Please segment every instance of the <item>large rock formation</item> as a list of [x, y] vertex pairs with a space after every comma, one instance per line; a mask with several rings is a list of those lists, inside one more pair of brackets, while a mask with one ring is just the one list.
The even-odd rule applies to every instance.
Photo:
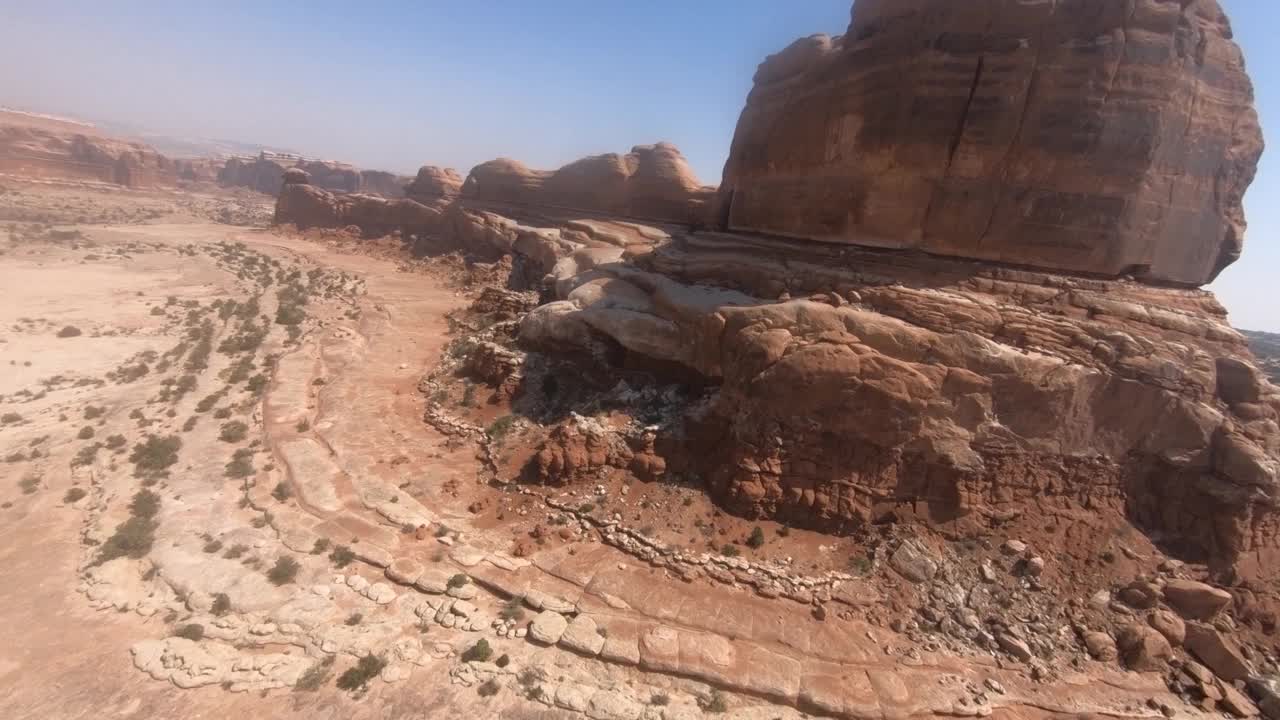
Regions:
[[443, 199], [450, 200], [459, 196], [464, 180], [453, 168], [442, 168], [435, 166], [424, 166], [419, 169], [417, 176], [405, 189], [405, 195], [410, 198], [422, 202], [435, 201]]
[[610, 154], [587, 157], [552, 171], [533, 170], [514, 160], [500, 159], [478, 165], [471, 172], [462, 188], [462, 197], [478, 201], [576, 210], [618, 216], [683, 223], [700, 222], [714, 190], [700, 185], [680, 151], [668, 142], [649, 146], [636, 146], [626, 155]]
[[0, 112], [0, 173], [36, 178], [111, 183], [129, 187], [173, 186], [181, 179], [200, 179], [206, 172], [198, 162], [172, 160], [146, 145], [105, 136], [90, 125], [48, 117], [16, 112]]
[[307, 173], [313, 186], [335, 192], [372, 194], [392, 198], [403, 197], [408, 178], [383, 171], [363, 171], [347, 164], [328, 161], [308, 160], [275, 154], [263, 153], [253, 158], [229, 157], [218, 176], [219, 183], [228, 187], [244, 187], [267, 194], [276, 195], [281, 193], [285, 171], [291, 168], [297, 168]]
[[375, 236], [398, 231], [406, 235], [432, 232], [441, 224], [442, 210], [407, 199], [391, 199], [359, 193], [331, 192], [312, 184], [310, 174], [298, 167], [282, 172], [282, 187], [276, 204], [275, 219], [276, 224], [292, 224], [301, 229], [358, 227], [365, 235]]
[[815, 36], [797, 42], [760, 65], [726, 165], [717, 218], [722, 228], [871, 246], [920, 249], [931, 253], [1052, 269], [1193, 285], [1204, 284], [1240, 255], [1244, 226], [1241, 202], [1263, 147], [1252, 103], [1252, 88], [1226, 18], [1216, 0], [1127, 0], [1028, 3], [1015, 0], [858, 0], [844, 37]]

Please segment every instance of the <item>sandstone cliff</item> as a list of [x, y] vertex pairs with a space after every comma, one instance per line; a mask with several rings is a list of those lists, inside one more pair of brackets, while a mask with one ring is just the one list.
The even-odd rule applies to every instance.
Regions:
[[421, 201], [432, 201], [442, 199], [452, 199], [459, 196], [464, 180], [453, 168], [442, 168], [434, 166], [422, 166], [414, 179], [405, 189], [405, 195], [410, 198]]
[[326, 161], [306, 160], [296, 160], [264, 155], [252, 159], [240, 158], [229, 158], [218, 176], [219, 183], [228, 187], [244, 187], [273, 196], [281, 192], [285, 171], [295, 167], [307, 173], [311, 185], [335, 192], [372, 194], [386, 197], [403, 197], [405, 185], [409, 178], [382, 171], [363, 171], [346, 164]]
[[844, 37], [817, 36], [798, 41], [761, 65], [737, 129], [721, 187], [718, 223], [723, 228], [889, 248], [902, 248], [1044, 268], [1194, 285], [1205, 284], [1239, 256], [1245, 226], [1241, 203], [1262, 149], [1249, 80], [1227, 19], [1215, 0], [1119, 0], [1099, 3], [1019, 2], [1012, 0], [858, 0]]
[[480, 201], [568, 209], [653, 220], [686, 223], [699, 222], [714, 190], [701, 186], [680, 151], [668, 142], [649, 146], [636, 146], [626, 155], [610, 154], [587, 157], [552, 171], [532, 170], [515, 160], [499, 159], [481, 164], [473, 169], [462, 188], [463, 198]]

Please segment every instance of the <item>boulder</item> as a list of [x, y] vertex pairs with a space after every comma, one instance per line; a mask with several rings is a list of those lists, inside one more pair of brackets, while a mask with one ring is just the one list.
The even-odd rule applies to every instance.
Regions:
[[926, 582], [932, 579], [938, 569], [937, 562], [930, 557], [927, 550], [918, 543], [911, 540], [902, 544], [890, 557], [890, 563], [893, 568], [906, 579], [916, 583]]
[[1118, 656], [1118, 649], [1115, 641], [1108, 633], [1097, 631], [1086, 632], [1083, 638], [1087, 651], [1096, 660], [1103, 662], [1111, 662], [1116, 660]]
[[588, 656], [594, 656], [600, 653], [605, 643], [606, 639], [599, 631], [595, 620], [585, 615], [579, 615], [570, 622], [558, 641], [561, 646]]
[[1173, 579], [1166, 583], [1163, 589], [1164, 599], [1185, 618], [1193, 620], [1209, 620], [1225, 607], [1231, 603], [1232, 597], [1227, 591], [1197, 581], [1182, 579]]
[[422, 575], [424, 571], [422, 564], [415, 560], [405, 557], [401, 557], [392, 562], [385, 571], [387, 577], [394, 582], [405, 585], [413, 585]]
[[1160, 598], [1160, 588], [1153, 583], [1141, 580], [1135, 580], [1120, 590], [1118, 594], [1119, 599], [1131, 607], [1139, 609], [1150, 609], [1156, 607]]
[[1154, 629], [1146, 625], [1134, 624], [1122, 629], [1117, 638], [1117, 647], [1124, 665], [1131, 670], [1142, 672], [1157, 672], [1163, 670], [1173, 655], [1173, 651], [1168, 640]]
[[1232, 640], [1225, 637], [1213, 626], [1197, 622], [1188, 622], [1186, 626], [1186, 638], [1184, 642], [1186, 649], [1224, 681], [1230, 683], [1239, 680], [1246, 680], [1253, 675], [1253, 671], [1237, 644]]
[[1182, 619], [1170, 611], [1160, 609], [1152, 612], [1147, 619], [1149, 625], [1167, 639], [1173, 647], [1182, 647], [1186, 636], [1186, 626]]

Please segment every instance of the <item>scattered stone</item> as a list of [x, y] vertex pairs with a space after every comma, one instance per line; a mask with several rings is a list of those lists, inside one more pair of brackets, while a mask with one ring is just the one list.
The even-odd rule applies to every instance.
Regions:
[[585, 615], [579, 615], [570, 622], [559, 639], [559, 644], [567, 648], [589, 656], [594, 656], [600, 653], [604, 645], [606, 638], [598, 632], [598, 628], [595, 620]]
[[1152, 583], [1136, 579], [1119, 592], [1119, 599], [1131, 607], [1138, 609], [1150, 609], [1156, 607], [1160, 598], [1160, 589]]
[[1024, 568], [1024, 572], [1027, 576], [1034, 577], [1038, 577], [1043, 574], [1045, 567], [1045, 560], [1038, 555], [1027, 560]]
[[1007, 653], [1020, 661], [1025, 662], [1030, 661], [1033, 656], [1029, 646], [1026, 642], [1007, 633], [1000, 633], [996, 638], [999, 647]]
[[1002, 551], [1006, 554], [1016, 556], [1023, 555], [1027, 550], [1027, 546], [1024, 542], [1014, 539], [1010, 539], [1005, 542], [1002, 547]]

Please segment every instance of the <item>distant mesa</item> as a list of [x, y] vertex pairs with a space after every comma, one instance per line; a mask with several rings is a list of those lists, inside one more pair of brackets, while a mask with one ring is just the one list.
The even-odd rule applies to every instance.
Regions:
[[720, 191], [719, 228], [888, 248], [1109, 276], [1131, 274], [1151, 282], [1202, 285], [1240, 255], [1245, 225], [1241, 198], [1252, 180], [1263, 145], [1241, 51], [1233, 41], [1228, 20], [1215, 0], [1095, 2], [1087, 13], [1076, 3], [1015, 3], [1002, 0], [857, 0], [847, 33], [841, 37], [814, 36], [797, 41], [761, 64], [736, 131]]
[[375, 194], [386, 197], [403, 197], [409, 178], [382, 171], [361, 170], [344, 163], [308, 159], [298, 155], [263, 151], [257, 155], [248, 157], [238, 156], [229, 158], [218, 175], [218, 184], [228, 187], [244, 187], [267, 194], [276, 195], [281, 191], [285, 171], [295, 167], [308, 173], [312, 185], [335, 192]]

